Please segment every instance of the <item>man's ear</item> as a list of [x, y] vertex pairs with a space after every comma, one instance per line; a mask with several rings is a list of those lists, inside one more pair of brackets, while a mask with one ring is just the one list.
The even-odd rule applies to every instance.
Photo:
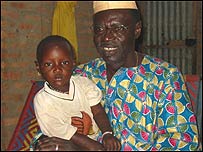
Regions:
[[135, 38], [138, 39], [140, 37], [142, 29], [142, 22], [140, 21], [138, 21], [135, 26]]

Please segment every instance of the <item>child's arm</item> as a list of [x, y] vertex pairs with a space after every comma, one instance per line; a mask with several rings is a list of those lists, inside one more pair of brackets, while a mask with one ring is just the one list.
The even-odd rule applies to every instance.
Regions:
[[121, 146], [120, 142], [119, 141], [116, 137], [113, 136], [113, 132], [111, 127], [110, 124], [110, 123], [106, 114], [103, 107], [102, 107], [100, 103], [96, 105], [91, 107], [91, 108], [93, 115], [95, 121], [102, 132], [103, 133], [102, 142], [106, 150], [120, 150]]

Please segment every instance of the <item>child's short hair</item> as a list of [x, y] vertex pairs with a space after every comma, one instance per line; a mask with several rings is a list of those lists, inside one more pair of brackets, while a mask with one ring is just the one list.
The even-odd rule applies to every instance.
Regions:
[[43, 50], [53, 46], [56, 45], [60, 47], [65, 48], [65, 46], [68, 50], [73, 60], [75, 59], [75, 52], [73, 47], [69, 41], [65, 38], [61, 36], [57, 35], [52, 35], [48, 36], [41, 40], [37, 47], [37, 48], [36, 56], [39, 63], [41, 60], [41, 58], [43, 54]]

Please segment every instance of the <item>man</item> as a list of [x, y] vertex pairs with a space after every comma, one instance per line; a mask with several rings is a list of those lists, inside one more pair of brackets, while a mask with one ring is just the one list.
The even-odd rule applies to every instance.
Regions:
[[[142, 54], [137, 50], [135, 50], [135, 40], [140, 36], [142, 28], [139, 11], [134, 1], [93, 1], [94, 12], [93, 19], [94, 42], [98, 52], [101, 57], [79, 66], [75, 69], [75, 73], [80, 74], [89, 78], [103, 91], [103, 99], [102, 104], [105, 109], [112, 126], [114, 134], [121, 142], [122, 147], [121, 151], [152, 150], [196, 150], [198, 146], [198, 137], [196, 121], [194, 114], [192, 110], [188, 95], [182, 75], [175, 66], [168, 63], [157, 58], [153, 58], [147, 55]], [[98, 139], [100, 142], [101, 133]]]
[[122, 150], [195, 150], [198, 145], [198, 138], [196, 122], [192, 111], [189, 99], [182, 76], [176, 67], [159, 59], [144, 55], [135, 50], [135, 41], [140, 35], [142, 27], [138, 10], [134, 1], [127, 2], [105, 1], [95, 1], [94, 6], [93, 26], [94, 34], [94, 43], [101, 57], [79, 67], [75, 72], [79, 72], [93, 80], [103, 92], [104, 106], [109, 118], [112, 123], [114, 134], [117, 138], [121, 140]]

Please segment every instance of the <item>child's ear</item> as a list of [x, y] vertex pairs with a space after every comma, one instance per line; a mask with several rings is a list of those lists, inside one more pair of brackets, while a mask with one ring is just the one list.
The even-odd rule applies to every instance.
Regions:
[[36, 68], [39, 73], [40, 73], [40, 70], [38, 61], [34, 61], [35, 63]]
[[75, 58], [73, 61], [73, 66], [74, 68], [77, 64]]

